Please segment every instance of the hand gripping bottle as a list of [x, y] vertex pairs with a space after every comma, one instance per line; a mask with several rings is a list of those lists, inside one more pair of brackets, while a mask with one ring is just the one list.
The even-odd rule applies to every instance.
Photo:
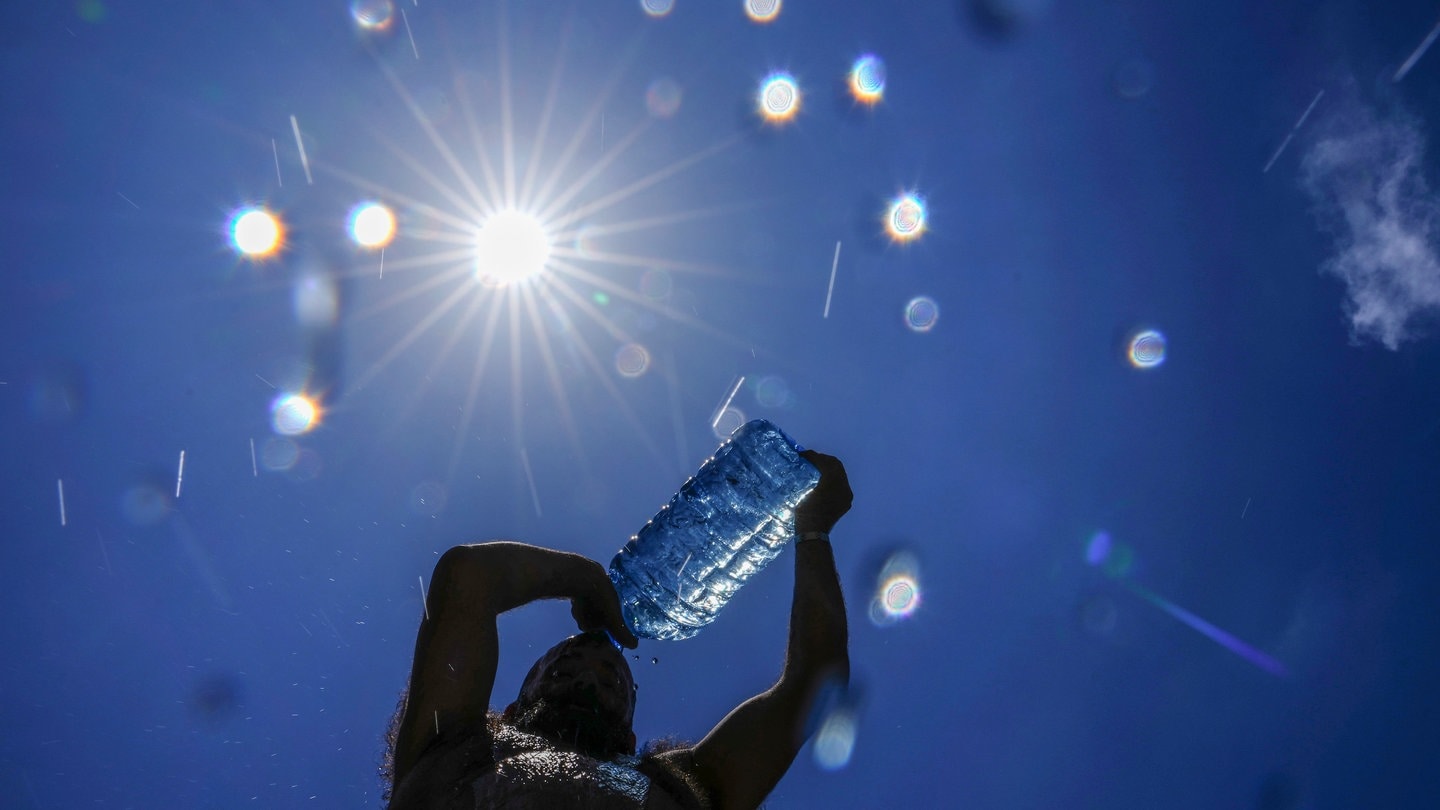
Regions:
[[819, 481], [819, 470], [798, 455], [800, 447], [777, 427], [765, 420], [754, 420], [738, 428], [664, 506], [613, 558], [608, 572], [618, 592], [625, 622], [637, 636], [666, 640], [688, 639], [713, 620], [719, 611], [749, 578], [770, 563], [793, 535], [794, 509]]

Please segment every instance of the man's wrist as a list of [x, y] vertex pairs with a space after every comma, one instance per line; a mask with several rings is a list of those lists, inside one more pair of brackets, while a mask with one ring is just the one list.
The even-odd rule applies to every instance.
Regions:
[[817, 530], [809, 530], [807, 531], [797, 531], [797, 543], [816, 541], [820, 541], [829, 542], [829, 532]]

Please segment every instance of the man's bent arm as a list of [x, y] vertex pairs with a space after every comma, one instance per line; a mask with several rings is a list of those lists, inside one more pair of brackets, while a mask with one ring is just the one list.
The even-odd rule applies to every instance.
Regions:
[[827, 456], [816, 458], [806, 454], [829, 478], [815, 494], [830, 503], [797, 510], [795, 577], [785, 668], [776, 685], [738, 706], [692, 749], [661, 756], [690, 771], [712, 792], [720, 808], [757, 808], [787, 771], [804, 742], [805, 726], [814, 701], [823, 688], [848, 686], [849, 670], [847, 621], [840, 585], [829, 540], [802, 540], [811, 531], [827, 532], [850, 505], [850, 490], [839, 462]]
[[541, 598], [571, 598], [577, 620], [583, 625], [587, 619], [605, 599], [599, 581], [609, 584], [600, 565], [582, 556], [508, 541], [453, 547], [442, 556], [434, 570], [426, 604], [426, 614], [418, 631], [407, 700], [397, 739], [394, 772], [395, 786], [399, 785], [431, 740], [441, 733], [468, 726], [483, 734], [498, 661], [497, 615]]

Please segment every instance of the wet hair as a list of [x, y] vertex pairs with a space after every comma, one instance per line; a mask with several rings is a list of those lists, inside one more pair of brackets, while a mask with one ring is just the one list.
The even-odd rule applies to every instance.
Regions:
[[[409, 693], [408, 686], [400, 694], [384, 735], [384, 749], [378, 766], [382, 800], [388, 804], [395, 788], [395, 773], [396, 753], [400, 731], [408, 701]], [[521, 694], [529, 682], [543, 674], [545, 666], [572, 649], [601, 645], [614, 646], [606, 632], [602, 631], [589, 631], [568, 637], [552, 647], [539, 657], [527, 673], [521, 685]], [[690, 745], [675, 738], [667, 737], [647, 743], [641, 755], [650, 756]], [[505, 720], [498, 712], [490, 711], [487, 715], [492, 734], [500, 724], [517, 727], [515, 723]], [[631, 718], [625, 718], [626, 734], [630, 731], [629, 722], [633, 718], [634, 702], [633, 698], [630, 707]], [[523, 702], [517, 695], [517, 703]], [[627, 664], [625, 671], [630, 675]], [[633, 687], [633, 673], [630, 680]]]
[[[549, 649], [536, 660], [523, 679], [515, 702], [522, 711], [530, 707], [531, 701], [526, 699], [526, 691], [534, 683], [538, 683], [543, 677], [549, 667], [568, 653], [589, 648], [608, 649], [614, 648], [614, 644], [606, 632], [601, 630], [581, 633], [568, 637]], [[633, 674], [621, 654], [619, 671], [623, 672], [631, 688], [630, 703], [625, 717], [616, 719], [628, 728], [633, 721], [634, 703], [634, 681]]]
[[[714, 800], [705, 787], [682, 765], [659, 760], [660, 755], [673, 751], [691, 748], [695, 742], [673, 735], [648, 740], [636, 755], [642, 762], [640, 770], [660, 782], [662, 788], [673, 794], [683, 793], [677, 787], [683, 785], [697, 797], [702, 797], [702, 806], [709, 807]], [[394, 795], [394, 768], [398, 733], [408, 698], [408, 689], [401, 692], [384, 736], [384, 749], [378, 770], [381, 784], [381, 797], [387, 808]], [[487, 728], [492, 739], [500, 737], [506, 729], [519, 730], [499, 712], [489, 711], [486, 718]]]

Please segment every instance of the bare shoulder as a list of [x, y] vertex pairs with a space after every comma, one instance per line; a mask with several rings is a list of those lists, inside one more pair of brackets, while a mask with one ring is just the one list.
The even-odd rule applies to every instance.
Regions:
[[685, 746], [647, 757], [642, 761], [640, 769], [652, 780], [651, 796], [660, 802], [669, 801], [652, 805], [647, 802], [647, 807], [665, 808], [672, 807], [709, 809], [717, 806], [713, 787], [705, 782], [695, 762], [693, 747]]

